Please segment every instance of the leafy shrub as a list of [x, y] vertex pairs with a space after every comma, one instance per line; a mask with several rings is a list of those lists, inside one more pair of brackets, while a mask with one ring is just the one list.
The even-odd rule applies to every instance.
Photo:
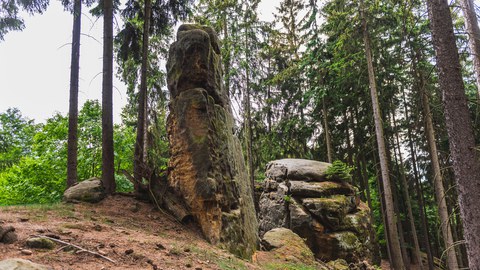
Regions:
[[115, 175], [116, 185], [116, 191], [119, 192], [130, 192], [134, 190], [134, 187], [132, 183], [123, 175]]
[[65, 187], [65, 179], [63, 170], [58, 168], [55, 163], [39, 158], [25, 157], [19, 163], [11, 167], [0, 174], [0, 205], [13, 205], [22, 204], [45, 203], [51, 203], [60, 201]]

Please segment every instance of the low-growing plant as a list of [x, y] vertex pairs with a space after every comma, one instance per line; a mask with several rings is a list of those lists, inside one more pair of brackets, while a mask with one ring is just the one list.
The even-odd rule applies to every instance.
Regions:
[[338, 160], [337, 160], [332, 163], [332, 165], [327, 168], [326, 173], [326, 178], [329, 180], [340, 180], [345, 181], [351, 183], [352, 179], [352, 177], [351, 173], [354, 169], [354, 167], [350, 166], [343, 162]]

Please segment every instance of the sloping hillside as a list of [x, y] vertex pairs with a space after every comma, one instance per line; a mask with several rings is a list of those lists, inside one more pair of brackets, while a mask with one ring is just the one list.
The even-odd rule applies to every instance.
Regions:
[[[232, 255], [207, 243], [201, 236], [200, 232], [193, 225], [183, 225], [173, 220], [167, 215], [157, 210], [151, 205], [126, 196], [117, 195], [108, 198], [97, 204], [86, 204], [88, 203], [5, 207], [0, 208], [0, 226], [14, 226], [19, 239], [16, 243], [8, 245], [0, 244], [0, 260], [8, 258], [23, 258], [58, 269], [83, 269], [87, 270], [96, 269], [260, 269], [248, 262], [237, 259]], [[59, 242], [53, 250], [30, 249], [26, 247], [26, 240], [34, 235], [46, 235], [103, 255], [114, 261], [113, 263], [105, 259], [86, 252], [80, 252], [75, 248], [67, 247]]]

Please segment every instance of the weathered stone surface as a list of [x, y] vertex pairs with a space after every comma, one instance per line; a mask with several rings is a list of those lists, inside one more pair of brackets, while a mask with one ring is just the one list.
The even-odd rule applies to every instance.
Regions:
[[321, 235], [316, 235], [316, 241], [321, 248], [317, 249], [315, 253], [316, 257], [322, 259], [327, 260], [331, 260], [336, 258], [340, 258], [344, 259], [349, 262], [355, 262], [359, 260], [363, 257], [363, 253], [364, 249], [362, 244], [354, 233], [349, 231], [342, 231], [340, 232], [336, 232], [328, 233]]
[[[312, 161], [287, 159], [289, 160], [271, 161], [267, 167], [267, 177], [264, 182], [263, 192], [259, 201], [259, 231], [261, 236], [274, 228], [286, 227], [290, 229], [304, 239], [317, 258], [326, 261], [341, 259], [358, 266], [363, 261], [373, 261], [373, 255], [376, 245], [375, 241], [371, 238], [373, 232], [370, 222], [370, 209], [356, 197], [355, 188], [342, 180], [326, 181], [324, 173], [330, 164]], [[302, 169], [299, 164], [305, 164], [306, 168]]]
[[100, 179], [96, 178], [92, 178], [87, 180], [82, 181], [75, 185], [67, 189], [64, 193], [63, 200], [67, 202], [77, 202], [79, 201], [95, 203], [100, 201], [106, 197], [106, 194], [103, 187]]
[[306, 197], [322, 197], [341, 194], [342, 195], [347, 195], [351, 196], [355, 195], [355, 191], [353, 187], [349, 184], [344, 182], [332, 182], [330, 181], [320, 182], [291, 181], [290, 184], [291, 184], [290, 191], [293, 196]]
[[168, 87], [172, 98], [177, 97], [181, 92], [195, 88], [202, 88], [214, 99], [215, 103], [223, 106], [229, 104], [228, 99], [228, 94], [225, 90], [222, 83], [222, 67], [218, 39], [217, 35], [212, 28], [199, 25], [188, 24], [180, 26], [177, 35], [177, 41], [171, 45], [167, 65]]
[[325, 171], [331, 164], [312, 160], [300, 159], [282, 159], [278, 160], [272, 161], [267, 164], [266, 176], [271, 179], [276, 180], [285, 180], [285, 178], [290, 180], [313, 181], [324, 181], [326, 178]]
[[315, 217], [327, 228], [332, 231], [338, 230], [343, 223], [344, 225], [346, 215], [356, 209], [355, 200], [354, 196], [335, 195], [330, 197], [322, 198], [308, 198], [302, 199], [302, 205]]
[[12, 259], [8, 259], [0, 261], [0, 269], [5, 270], [48, 270], [53, 269], [46, 266], [34, 263], [28, 260], [18, 258], [14, 258]]
[[270, 263], [280, 262], [281, 263], [301, 263], [307, 265], [315, 265], [315, 258], [313, 254], [302, 238], [289, 229], [283, 228], [275, 228], [265, 233], [265, 234], [262, 240], [263, 247], [269, 252], [258, 252], [256, 257], [258, 262], [267, 261]]
[[44, 249], [52, 249], [55, 247], [55, 243], [51, 240], [45, 238], [37, 237], [33, 237], [35, 238], [31, 238], [27, 239], [26, 244], [27, 246], [31, 248]]
[[[286, 210], [285, 197], [288, 189], [283, 188], [279, 188], [277, 183], [275, 192], [267, 192], [267, 190], [272, 190], [266, 187], [260, 198], [259, 204], [260, 208], [259, 217], [259, 233], [261, 237], [268, 231], [272, 229], [282, 227], [286, 227]], [[267, 182], [265, 185], [268, 186]]]
[[177, 41], [172, 44], [167, 65], [169, 90], [171, 94], [170, 113], [167, 123], [167, 129], [170, 145], [170, 154], [168, 183], [183, 200], [185, 204], [209, 241], [220, 245], [241, 257], [250, 258], [255, 249], [258, 241], [258, 228], [253, 201], [253, 189], [248, 179], [239, 140], [233, 135], [233, 118], [227, 94], [222, 85], [222, 69], [217, 36], [211, 28], [197, 25], [182, 25], [177, 34]]

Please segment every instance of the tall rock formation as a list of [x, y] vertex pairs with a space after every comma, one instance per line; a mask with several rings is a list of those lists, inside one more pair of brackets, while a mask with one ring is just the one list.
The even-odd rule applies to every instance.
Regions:
[[171, 95], [170, 110], [167, 126], [171, 154], [168, 179], [169, 184], [184, 201], [195, 220], [199, 225], [208, 241], [221, 246], [241, 257], [250, 258], [256, 248], [258, 227], [254, 206], [251, 185], [248, 178], [239, 140], [233, 134], [233, 119], [228, 94], [223, 87], [221, 61], [218, 37], [212, 28], [196, 25], [182, 25], [178, 30], [177, 39], [171, 46], [167, 63], [168, 87]]

